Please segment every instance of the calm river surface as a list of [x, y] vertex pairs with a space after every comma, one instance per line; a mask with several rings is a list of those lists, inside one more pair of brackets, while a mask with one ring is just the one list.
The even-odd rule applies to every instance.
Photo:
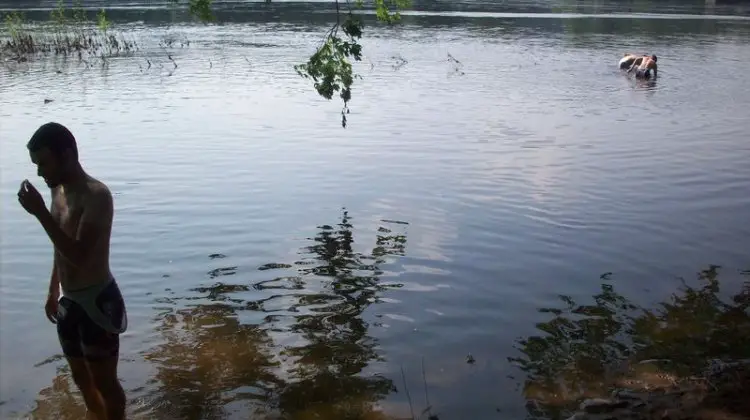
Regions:
[[[539, 334], [534, 325], [546, 318], [538, 309], [556, 304], [560, 293], [584, 300], [599, 290], [602, 273], [612, 272], [610, 282], [640, 305], [656, 304], [713, 263], [730, 289], [738, 289], [750, 264], [750, 134], [749, 21], [740, 18], [643, 16], [483, 15], [460, 16], [437, 13], [410, 17], [398, 29], [368, 27], [347, 129], [340, 127], [340, 102], [323, 100], [291, 67], [305, 60], [325, 31], [332, 16], [249, 18], [218, 26], [145, 22], [117, 25], [143, 47], [134, 56], [111, 58], [108, 67], [86, 69], [74, 60], [7, 63], [0, 70], [1, 256], [0, 313], [0, 413], [3, 418], [79, 419], [83, 408], [66, 371], [53, 327], [42, 313], [53, 253], [42, 228], [16, 203], [15, 192], [24, 178], [43, 186], [28, 158], [24, 144], [39, 124], [52, 120], [67, 124], [77, 137], [84, 167], [112, 187], [116, 209], [111, 262], [128, 304], [130, 328], [122, 338], [121, 376], [133, 418], [198, 419], [263, 417], [278, 414], [284, 418], [344, 418], [340, 410], [358, 411], [346, 418], [379, 418], [361, 413], [375, 406], [392, 416], [409, 416], [409, 397], [417, 417], [426, 406], [425, 385], [432, 410], [443, 419], [524, 418], [523, 375], [512, 363], [519, 337]], [[656, 83], [640, 84], [618, 72], [616, 61], [627, 51], [658, 54], [660, 70]], [[169, 37], [191, 45], [169, 49], [177, 69], [158, 43]]]

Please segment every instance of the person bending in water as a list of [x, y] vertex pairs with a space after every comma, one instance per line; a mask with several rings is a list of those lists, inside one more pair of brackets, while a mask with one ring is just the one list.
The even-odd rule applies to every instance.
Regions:
[[31, 160], [51, 191], [51, 211], [46, 208], [43, 197], [27, 179], [23, 181], [18, 192], [18, 199], [22, 207], [37, 219], [48, 235], [54, 247], [53, 265], [45, 309], [46, 315], [51, 322], [56, 324], [61, 347], [71, 369], [73, 379], [83, 395], [90, 420], [124, 420], [126, 397], [117, 376], [119, 353], [119, 335], [127, 329], [127, 316], [124, 300], [109, 267], [110, 240], [113, 216], [113, 198], [107, 186], [86, 173], [79, 162], [76, 140], [69, 130], [62, 125], [52, 122], [40, 126], [27, 144]]
[[653, 55], [649, 57], [647, 56], [639, 63], [635, 63], [628, 69], [628, 73], [635, 71], [635, 77], [641, 79], [651, 79], [651, 72], [653, 69], [653, 77], [656, 78], [657, 74], [657, 55]]
[[628, 69], [635, 64], [640, 65], [645, 55], [641, 56], [628, 53], [625, 53], [622, 59], [620, 60], [619, 65], [620, 69], [624, 70]]

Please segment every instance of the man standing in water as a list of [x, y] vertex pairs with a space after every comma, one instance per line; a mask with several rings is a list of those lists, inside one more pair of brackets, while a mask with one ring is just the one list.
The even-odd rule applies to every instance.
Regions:
[[119, 353], [119, 336], [127, 327], [127, 316], [124, 301], [109, 267], [110, 239], [113, 216], [113, 198], [106, 185], [88, 175], [79, 163], [76, 140], [68, 129], [57, 123], [46, 123], [38, 129], [27, 144], [31, 160], [37, 167], [37, 172], [51, 189], [51, 210], [47, 209], [42, 196], [28, 180], [23, 181], [18, 192], [18, 201], [26, 211], [37, 218], [49, 237], [54, 247], [54, 258], [45, 312], [50, 321], [57, 324], [57, 330], [62, 349], [70, 366], [73, 378], [83, 395], [90, 419], [103, 420], [122, 420], [125, 415], [125, 395], [117, 376]]

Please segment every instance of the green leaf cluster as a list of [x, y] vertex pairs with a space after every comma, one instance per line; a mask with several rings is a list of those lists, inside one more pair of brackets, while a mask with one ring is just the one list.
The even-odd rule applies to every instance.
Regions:
[[[353, 71], [352, 61], [362, 61], [362, 46], [359, 42], [363, 34], [364, 25], [360, 17], [355, 14], [348, 0], [345, 5], [348, 11], [342, 12], [339, 0], [334, 0], [337, 12], [337, 21], [328, 32], [320, 47], [310, 57], [306, 63], [296, 65], [295, 69], [300, 76], [313, 80], [314, 87], [320, 96], [330, 101], [337, 92], [343, 103], [342, 114], [342, 126], [347, 127], [348, 104], [352, 97], [352, 86], [356, 78], [362, 78]], [[410, 0], [373, 0], [373, 4], [378, 20], [389, 24], [395, 23], [401, 19], [400, 11], [410, 6]], [[189, 10], [191, 14], [204, 22], [215, 21], [215, 17], [211, 9], [212, 0], [189, 0]], [[365, 6], [364, 0], [354, 0], [354, 7], [362, 10]], [[180, 0], [170, 0], [173, 4], [177, 4]], [[343, 23], [342, 13], [346, 13]]]
[[[300, 76], [314, 80], [314, 86], [319, 95], [330, 100], [334, 94], [338, 93], [343, 102], [344, 106], [341, 113], [342, 117], [342, 126], [346, 128], [348, 109], [348, 103], [351, 99], [351, 88], [355, 78], [359, 76], [354, 73], [350, 59], [361, 62], [362, 54], [362, 46], [358, 42], [362, 35], [363, 24], [360, 18], [350, 13], [343, 24], [334, 26], [324, 41], [323, 45], [310, 57], [307, 63], [296, 65], [295, 69]], [[340, 28], [344, 35], [343, 37], [338, 34]]]

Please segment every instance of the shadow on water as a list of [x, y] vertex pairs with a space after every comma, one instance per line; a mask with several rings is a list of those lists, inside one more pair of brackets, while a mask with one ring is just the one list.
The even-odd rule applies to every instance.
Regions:
[[[161, 342], [142, 354], [155, 373], [142, 389], [130, 392], [141, 395], [131, 402], [131, 414], [137, 418], [182, 419], [212, 419], [237, 418], [286, 419], [385, 419], [376, 403], [396, 388], [390, 379], [365, 372], [371, 363], [384, 360], [378, 351], [376, 340], [368, 334], [369, 325], [362, 313], [388, 288], [399, 286], [381, 283], [382, 267], [390, 258], [405, 255], [406, 235], [390, 229], [404, 230], [405, 225], [380, 226], [373, 249], [365, 253], [354, 251], [354, 225], [345, 210], [338, 225], [321, 225], [310, 245], [300, 249], [301, 258], [293, 264], [268, 264], [259, 268], [265, 272], [288, 270], [296, 273], [244, 285], [236, 266], [208, 272], [209, 279], [236, 278], [237, 284], [220, 282], [191, 290], [201, 295], [159, 300], [170, 305], [157, 316], [157, 330]], [[80, 418], [82, 403], [66, 372], [61, 372], [50, 387], [40, 392], [33, 418]], [[261, 294], [269, 296], [252, 299], [244, 296]], [[259, 322], [243, 322], [244, 317], [256, 318]], [[210, 259], [217, 260], [225, 256], [213, 253]]]
[[[683, 282], [683, 288], [668, 301], [649, 309], [637, 306], [616, 291], [608, 275], [603, 276], [602, 291], [594, 296], [591, 304], [578, 304], [569, 296], [560, 296], [563, 306], [556, 308], [542, 308], [539, 312], [552, 315], [551, 319], [536, 325], [541, 334], [517, 340], [517, 348], [522, 355], [508, 359], [527, 376], [523, 387], [529, 418], [563, 419], [571, 415], [584, 398], [605, 398], [618, 395], [630, 395], [631, 403], [621, 409], [649, 411], [658, 404], [662, 412], [671, 411], [673, 418], [742, 418], [750, 412], [750, 404], [747, 400], [750, 390], [750, 336], [750, 281], [745, 281], [740, 293], [723, 299], [718, 278], [718, 267], [713, 266], [699, 273], [697, 287]], [[726, 417], [709, 417], [709, 413], [720, 413]], [[679, 417], [678, 410], [689, 417]]]

